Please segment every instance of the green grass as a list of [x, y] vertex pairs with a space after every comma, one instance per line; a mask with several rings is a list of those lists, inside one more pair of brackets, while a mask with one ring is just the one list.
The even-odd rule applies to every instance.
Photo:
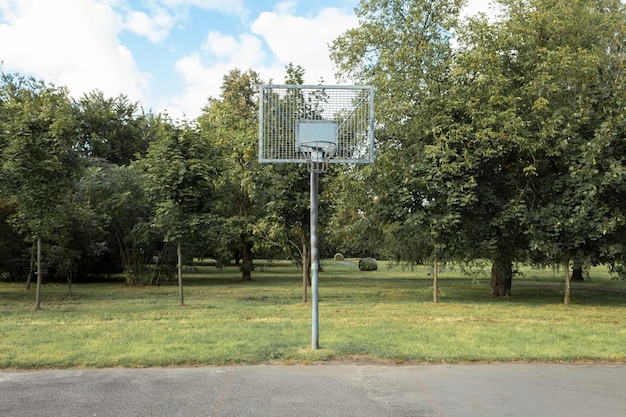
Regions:
[[[237, 268], [218, 269], [212, 266], [201, 266], [185, 275], [185, 307], [178, 307], [178, 288], [172, 284], [155, 287], [127, 287], [121, 282], [74, 285], [74, 297], [69, 297], [65, 285], [44, 285], [42, 311], [34, 311], [34, 292], [25, 290], [23, 284], [0, 283], [0, 369], [17, 369], [87, 367], [115, 367], [180, 366], [261, 363], [271, 362], [298, 363], [359, 358], [405, 362], [526, 361], [595, 361], [626, 362], [626, 293], [594, 290], [586, 287], [626, 288], [626, 281], [613, 281], [600, 269], [592, 271], [592, 279], [572, 291], [572, 305], [563, 305], [562, 272], [526, 268], [523, 278], [515, 278], [512, 297], [496, 298], [489, 296], [489, 280], [463, 278], [459, 271], [447, 270], [441, 273], [439, 304], [432, 303], [432, 284], [427, 267], [406, 269], [383, 262], [377, 272], [360, 272], [357, 268], [327, 260], [320, 275], [320, 350], [311, 351], [311, 305], [302, 303], [301, 273], [293, 267], [266, 265], [253, 273], [254, 282], [242, 283]], [[519, 285], [523, 282], [555, 285], [548, 287]]]

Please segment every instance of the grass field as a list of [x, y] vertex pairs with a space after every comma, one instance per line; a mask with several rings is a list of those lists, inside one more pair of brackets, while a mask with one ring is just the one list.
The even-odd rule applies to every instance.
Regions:
[[360, 272], [357, 267], [326, 260], [320, 275], [319, 333], [320, 350], [311, 350], [311, 304], [303, 304], [300, 272], [291, 266], [262, 266], [253, 273], [254, 282], [241, 283], [239, 271], [233, 267], [221, 270], [211, 266], [201, 266], [185, 274], [185, 307], [178, 306], [178, 288], [174, 285], [151, 287], [128, 287], [121, 282], [73, 285], [74, 295], [70, 298], [65, 285], [44, 285], [42, 292], [42, 311], [34, 311], [34, 292], [26, 290], [23, 283], [0, 283], [0, 369], [178, 366], [267, 363], [307, 363], [332, 360], [381, 360], [397, 362], [458, 362], [473, 361], [626, 362], [626, 293], [591, 288], [626, 289], [625, 281], [612, 281], [602, 268], [591, 270], [592, 280], [575, 284], [570, 305], [563, 305], [562, 271], [525, 268], [523, 277], [514, 279], [512, 297], [494, 298], [489, 295], [489, 281], [481, 274], [465, 279], [458, 271], [445, 270], [440, 274], [440, 303], [432, 304], [432, 284], [427, 267], [406, 269], [383, 262], [377, 272]]

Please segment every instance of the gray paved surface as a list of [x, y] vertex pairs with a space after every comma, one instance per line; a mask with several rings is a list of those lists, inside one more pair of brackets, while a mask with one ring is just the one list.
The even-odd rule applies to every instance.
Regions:
[[401, 417], [405, 416], [450, 417], [494, 417], [513, 416], [626, 417], [626, 366], [614, 365], [603, 366], [522, 364], [385, 366], [381, 365], [275, 366], [271, 365], [196, 368], [76, 370], [25, 372], [0, 372], [0, 417], [77, 416], [121, 417], [128, 416], [211, 416], [215, 417], [242, 416], [320, 416]]

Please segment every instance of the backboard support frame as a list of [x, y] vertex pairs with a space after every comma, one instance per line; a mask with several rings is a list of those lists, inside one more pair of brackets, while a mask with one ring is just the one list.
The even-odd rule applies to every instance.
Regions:
[[[308, 163], [307, 155], [300, 151], [297, 141], [298, 124], [304, 122], [331, 122], [336, 123], [337, 150], [327, 163], [336, 164], [369, 164], [374, 162], [374, 88], [370, 86], [314, 85], [274, 85], [266, 84], [259, 87], [259, 162], [264, 163]], [[326, 141], [321, 136], [319, 141]]]

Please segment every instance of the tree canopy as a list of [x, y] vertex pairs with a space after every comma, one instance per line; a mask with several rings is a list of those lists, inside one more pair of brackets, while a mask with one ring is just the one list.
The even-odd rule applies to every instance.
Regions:
[[515, 260], [567, 263], [574, 257], [586, 257], [597, 263], [601, 254], [620, 252], [624, 214], [622, 202], [623, 138], [623, 95], [624, 7], [619, 1], [578, 1], [574, 4], [537, 0], [507, 0], [498, 2], [501, 12], [493, 21], [481, 16], [459, 25], [456, 19], [459, 2], [441, 0], [432, 2], [362, 1], [357, 11], [362, 25], [346, 33], [333, 44], [333, 56], [343, 74], [377, 86], [379, 135], [379, 171], [371, 177], [377, 215], [399, 239], [397, 255], [406, 260], [415, 260], [421, 235], [448, 258], [492, 258], [492, 294], [508, 295]]

